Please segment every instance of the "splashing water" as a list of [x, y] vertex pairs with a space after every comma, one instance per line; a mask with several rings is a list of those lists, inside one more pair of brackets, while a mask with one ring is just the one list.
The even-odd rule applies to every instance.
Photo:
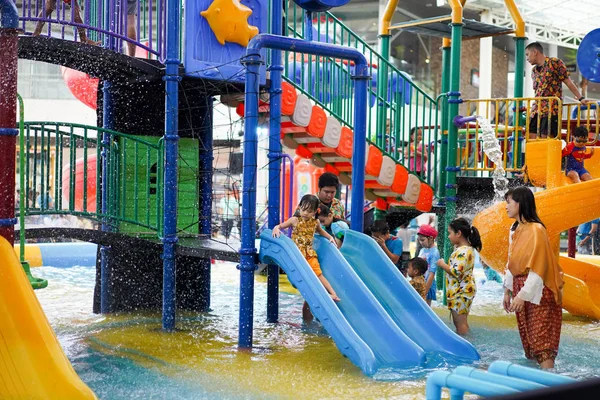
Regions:
[[495, 169], [492, 175], [496, 201], [502, 201], [508, 189], [508, 180], [506, 177], [506, 172], [503, 167], [503, 158], [501, 148], [493, 128], [488, 120], [481, 116], [475, 116], [482, 131], [481, 137], [483, 142], [483, 149], [488, 158], [494, 163]]

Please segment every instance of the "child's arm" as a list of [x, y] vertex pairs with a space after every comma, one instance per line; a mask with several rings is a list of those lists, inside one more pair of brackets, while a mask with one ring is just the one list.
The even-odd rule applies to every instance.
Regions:
[[590, 148], [590, 153], [585, 152], [584, 159], [588, 159], [592, 157], [593, 156], [595, 152], [595, 148], [593, 147]]
[[297, 224], [298, 220], [296, 217], [292, 217], [283, 223], [274, 227], [272, 232], [272, 236], [277, 238], [280, 236], [281, 230], [286, 228], [295, 226]]
[[450, 267], [443, 259], [439, 259], [437, 262], [437, 266], [444, 270], [447, 273], [455, 277], [457, 277], [454, 272]]
[[568, 143], [562, 151], [562, 157], [565, 157], [571, 154], [572, 153], [575, 146], [573, 142], [569, 143], [569, 145]]
[[316, 232], [322, 236], [326, 238], [332, 243], [336, 245], [337, 245], [335, 239], [328, 233], [324, 230], [320, 224], [318, 224], [317, 227]]

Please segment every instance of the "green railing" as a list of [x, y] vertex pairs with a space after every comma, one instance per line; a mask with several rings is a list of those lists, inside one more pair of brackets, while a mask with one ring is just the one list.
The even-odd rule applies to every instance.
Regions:
[[[73, 215], [89, 218], [109, 225], [113, 230], [153, 234], [160, 233], [162, 228], [162, 186], [163, 152], [162, 139], [153, 143], [134, 136], [91, 126], [57, 122], [26, 122], [24, 128], [24, 148], [19, 149], [19, 156], [25, 155], [24, 175], [24, 184], [27, 195], [23, 203], [26, 215]], [[106, 167], [106, 209], [102, 211], [102, 190], [101, 181], [104, 163]]]
[[[439, 178], [438, 157], [440, 139], [439, 120], [439, 109], [436, 101], [413, 83], [408, 75], [398, 69], [330, 13], [313, 13], [313, 40], [356, 48], [367, 57], [373, 81], [369, 91], [369, 106], [367, 120], [369, 142], [377, 146], [394, 159], [400, 161], [409, 171], [417, 173], [425, 181], [434, 187]], [[283, 56], [284, 68], [284, 78], [312, 100], [349, 127], [353, 128], [353, 83], [351, 76], [353, 66], [346, 61], [325, 57], [317, 57], [295, 52], [285, 52]], [[284, 36], [304, 39], [308, 38], [305, 21], [306, 12], [290, 1], [285, 18]], [[422, 142], [410, 134], [412, 128], [420, 128], [422, 132]], [[412, 157], [415, 151], [421, 152], [424, 157]]]

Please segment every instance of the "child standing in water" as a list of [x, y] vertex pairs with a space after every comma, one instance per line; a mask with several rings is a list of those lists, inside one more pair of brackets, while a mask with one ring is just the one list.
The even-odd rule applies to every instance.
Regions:
[[426, 289], [426, 301], [428, 305], [431, 305], [432, 300], [437, 300], [436, 294], [437, 292], [436, 284], [435, 280], [437, 268], [437, 262], [440, 258], [440, 254], [435, 242], [438, 234], [436, 229], [429, 225], [422, 225], [418, 231], [418, 243], [422, 246], [418, 256], [426, 261], [428, 266], [427, 272], [425, 273]]
[[446, 287], [447, 305], [450, 310], [454, 324], [459, 335], [466, 335], [469, 331], [469, 327], [467, 319], [476, 291], [476, 284], [473, 274], [475, 257], [474, 250], [480, 251], [482, 247], [480, 236], [477, 228], [471, 227], [468, 221], [463, 218], [459, 218], [452, 221], [448, 228], [449, 241], [454, 245], [454, 250], [449, 259], [448, 264], [445, 263], [443, 259], [438, 260], [437, 265], [447, 273]]
[[[340, 301], [340, 299], [326, 278], [323, 276], [317, 256], [313, 246], [314, 238], [314, 234], [318, 233], [328, 239], [331, 243], [336, 244], [334, 238], [325, 231], [321, 226], [317, 216], [318, 208], [320, 203], [318, 197], [309, 194], [303, 196], [298, 207], [300, 217], [294, 216], [283, 223], [274, 227], [272, 233], [273, 237], [279, 238], [281, 230], [292, 226], [292, 239], [295, 243], [306, 260], [334, 301]], [[307, 302], [305, 300], [303, 308], [303, 318], [305, 322], [311, 322], [313, 317]]]
[[322, 226], [325, 231], [329, 234], [334, 237], [337, 247], [340, 249], [346, 232], [349, 228], [348, 224], [340, 218], [334, 217], [334, 215], [330, 208], [324, 204], [320, 203], [318, 211], [318, 219]]

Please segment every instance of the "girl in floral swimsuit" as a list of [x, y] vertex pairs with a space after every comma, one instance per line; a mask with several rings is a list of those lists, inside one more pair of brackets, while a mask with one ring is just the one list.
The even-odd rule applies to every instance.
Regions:
[[[331, 243], [336, 244], [334, 238], [323, 229], [317, 217], [318, 209], [320, 203], [319, 198], [313, 195], [306, 195], [302, 197], [298, 208], [300, 216], [298, 217], [294, 216], [283, 223], [274, 227], [272, 233], [274, 237], [279, 237], [281, 233], [281, 229], [292, 227], [292, 239], [296, 244], [305, 259], [334, 301], [340, 301], [340, 299], [326, 278], [323, 276], [317, 256], [313, 246], [314, 238], [314, 234], [318, 233], [328, 239]], [[304, 301], [303, 312], [303, 319], [307, 322], [312, 321], [313, 317], [308, 304]]]
[[458, 334], [463, 335], [469, 333], [469, 327], [467, 319], [476, 291], [476, 284], [473, 275], [475, 255], [474, 250], [480, 251], [482, 246], [480, 236], [477, 228], [471, 227], [468, 221], [463, 218], [458, 218], [451, 222], [448, 228], [449, 240], [454, 246], [454, 250], [449, 259], [448, 264], [445, 263], [443, 259], [438, 260], [437, 265], [447, 273], [447, 287], [446, 291], [447, 303], [449, 309]]

